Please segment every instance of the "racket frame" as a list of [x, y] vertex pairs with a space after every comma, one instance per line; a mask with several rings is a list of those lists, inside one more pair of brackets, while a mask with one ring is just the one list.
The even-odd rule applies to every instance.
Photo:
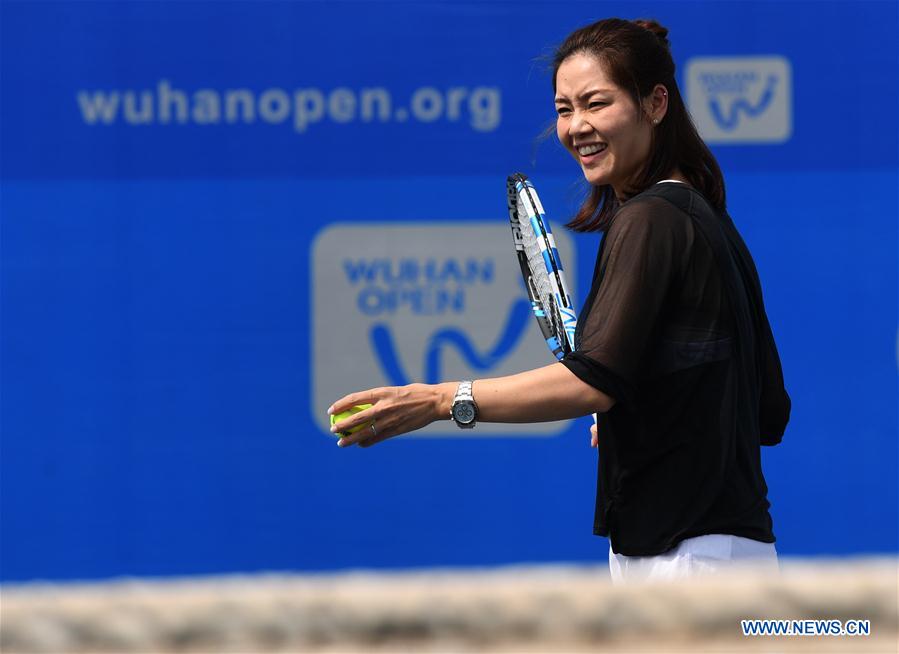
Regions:
[[[566, 355], [574, 350], [574, 339], [577, 317], [551, 229], [534, 186], [523, 173], [516, 173], [507, 177], [507, 201], [512, 234], [517, 256], [533, 312], [546, 343], [557, 360], [561, 360]], [[544, 267], [552, 293], [549, 299], [549, 306], [545, 306], [533, 284], [533, 275], [524, 244], [522, 233], [526, 229], [530, 230], [537, 238], [543, 258]], [[525, 209], [526, 216], [521, 216], [518, 208], [520, 200]]]

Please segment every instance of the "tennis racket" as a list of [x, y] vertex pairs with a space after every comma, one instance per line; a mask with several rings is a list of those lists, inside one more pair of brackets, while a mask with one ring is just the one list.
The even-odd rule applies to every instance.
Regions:
[[[550, 226], [534, 186], [523, 173], [515, 173], [507, 178], [507, 202], [514, 245], [522, 274], [534, 314], [547, 345], [558, 361], [574, 350], [574, 340], [577, 323], [577, 314], [571, 299], [556, 245]], [[593, 421], [597, 424], [597, 414], [593, 413]]]
[[551, 229], [534, 186], [523, 173], [515, 173], [507, 178], [507, 190], [508, 208], [514, 245], [532, 309], [546, 343], [557, 360], [574, 350], [574, 338], [577, 321], [577, 314], [573, 305]]

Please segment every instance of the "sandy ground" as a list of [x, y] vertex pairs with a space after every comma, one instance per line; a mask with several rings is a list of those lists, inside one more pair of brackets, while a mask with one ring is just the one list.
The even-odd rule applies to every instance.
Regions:
[[[679, 652], [899, 652], [899, 562], [895, 559], [787, 563], [781, 576], [772, 577], [748, 571], [684, 582], [654, 585], [611, 586], [605, 568], [568, 566], [515, 567], [496, 569], [314, 575], [262, 575], [170, 580], [119, 580], [101, 583], [56, 585], [34, 584], [3, 586], [0, 613], [0, 647], [3, 653], [137, 652]], [[751, 618], [871, 620], [870, 636], [809, 637], [743, 637], [739, 620]]]

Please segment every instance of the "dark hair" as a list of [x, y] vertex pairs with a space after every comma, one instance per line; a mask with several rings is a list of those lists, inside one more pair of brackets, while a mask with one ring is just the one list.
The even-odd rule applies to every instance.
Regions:
[[[726, 208], [724, 179], [717, 161], [698, 133], [685, 106], [675, 80], [675, 65], [671, 55], [667, 29], [654, 20], [626, 20], [610, 17], [577, 30], [567, 37], [554, 53], [552, 83], [555, 92], [558, 68], [571, 55], [587, 54], [596, 58], [615, 84], [630, 94], [640, 113], [642, 101], [658, 83], [668, 88], [668, 108], [664, 120], [653, 129], [650, 155], [647, 164], [638, 178], [630, 181], [626, 197], [631, 197], [655, 184], [677, 168], [692, 186], [702, 193], [712, 206], [722, 213]], [[595, 231], [605, 229], [618, 206], [618, 200], [611, 185], [593, 186], [590, 194], [567, 226], [575, 231]]]

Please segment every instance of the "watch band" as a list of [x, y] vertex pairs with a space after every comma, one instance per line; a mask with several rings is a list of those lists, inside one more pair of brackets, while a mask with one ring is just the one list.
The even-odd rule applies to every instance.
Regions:
[[473, 396], [472, 392], [473, 388], [473, 381], [468, 380], [464, 380], [459, 383], [454, 399], [454, 403], [461, 400], [473, 401]]

